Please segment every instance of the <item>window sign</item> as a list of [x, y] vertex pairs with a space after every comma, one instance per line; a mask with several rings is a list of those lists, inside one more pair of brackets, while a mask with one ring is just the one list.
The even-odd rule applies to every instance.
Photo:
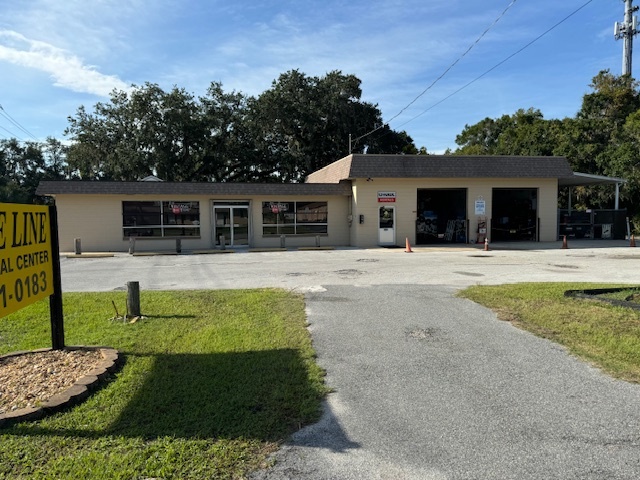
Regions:
[[480, 198], [475, 201], [475, 215], [485, 215], [486, 213], [486, 204], [485, 200]]
[[269, 205], [272, 213], [277, 214], [283, 212], [283, 213], [289, 211], [289, 203], [279, 202], [269, 202]]
[[188, 213], [191, 209], [191, 207], [190, 203], [171, 203], [170, 201], [169, 206], [170, 208], [174, 214]]

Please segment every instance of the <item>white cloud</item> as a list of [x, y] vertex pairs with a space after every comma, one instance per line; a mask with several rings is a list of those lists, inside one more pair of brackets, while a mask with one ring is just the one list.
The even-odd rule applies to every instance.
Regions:
[[47, 43], [30, 39], [13, 30], [0, 30], [0, 61], [5, 61], [17, 65], [42, 71], [48, 73], [54, 81], [54, 85], [77, 92], [88, 93], [100, 96], [107, 96], [114, 89], [124, 90], [128, 89], [128, 85], [116, 76], [102, 74], [93, 66], [85, 65], [81, 59], [72, 53]]

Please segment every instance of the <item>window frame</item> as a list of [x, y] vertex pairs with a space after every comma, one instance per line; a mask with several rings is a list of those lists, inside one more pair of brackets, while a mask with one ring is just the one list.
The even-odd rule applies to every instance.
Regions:
[[[262, 233], [263, 237], [274, 237], [283, 235], [292, 236], [313, 236], [320, 235], [324, 236], [328, 235], [328, 201], [311, 201], [305, 200], [299, 201], [264, 201], [261, 203], [262, 207]], [[311, 211], [303, 210], [314, 204], [318, 206]], [[309, 222], [308, 218], [313, 216], [317, 219]], [[306, 215], [307, 219], [303, 219]]]
[[[123, 239], [135, 238], [144, 239], [154, 239], [201, 238], [201, 220], [200, 202], [195, 200], [122, 200], [122, 229]], [[169, 233], [176, 230], [180, 232], [176, 235]], [[149, 222], [149, 219], [156, 220], [156, 223]], [[143, 230], [150, 233], [144, 234]]]

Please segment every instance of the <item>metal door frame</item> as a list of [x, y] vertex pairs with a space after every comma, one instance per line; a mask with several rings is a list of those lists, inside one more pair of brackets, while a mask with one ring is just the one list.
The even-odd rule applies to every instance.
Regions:
[[[219, 246], [219, 238], [217, 230], [218, 228], [216, 221], [216, 210], [227, 209], [229, 210], [230, 225], [229, 224], [231, 238], [226, 238], [226, 245], [232, 247], [248, 247], [250, 243], [251, 233], [251, 214], [250, 204], [243, 205], [237, 204], [232, 204], [216, 203], [212, 200], [211, 205], [211, 213], [212, 219], [211, 223], [212, 229], [212, 244], [214, 248]], [[236, 244], [234, 229], [235, 231], [234, 221], [234, 210], [241, 210], [239, 209], [245, 210], [247, 214], [247, 242], [242, 244]]]
[[[377, 212], [378, 228], [378, 245], [395, 245], [396, 243], [397, 230], [396, 225], [396, 209], [395, 205], [379, 205]], [[380, 212], [382, 208], [384, 208], [392, 210], [393, 214], [392, 218], [393, 222], [392, 231], [393, 229], [393, 240], [390, 242], [383, 242], [381, 238], [381, 232], [383, 229], [380, 225]]]

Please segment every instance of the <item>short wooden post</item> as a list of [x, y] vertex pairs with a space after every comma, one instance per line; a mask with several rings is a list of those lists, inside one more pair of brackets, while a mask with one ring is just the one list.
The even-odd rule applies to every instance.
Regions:
[[226, 248], [226, 240], [224, 235], [220, 235], [219, 237], [219, 241], [221, 249], [221, 250], [225, 250]]
[[135, 252], [135, 237], [129, 237], [129, 249], [128, 253], [130, 254], [134, 254]]
[[286, 239], [285, 235], [281, 235], [280, 238], [280, 248], [286, 248]]
[[140, 301], [140, 295], [139, 282], [135, 281], [130, 281], [132, 282], [127, 282], [127, 315], [132, 316], [141, 316]]
[[179, 255], [180, 254], [182, 250], [181, 243], [181, 239], [177, 238], [179, 239], [176, 239], [176, 251]]
[[321, 236], [317, 235], [315, 237], [315, 245], [316, 247], [320, 247], [320, 237]]
[[81, 243], [81, 239], [79, 238], [75, 238], [74, 241], [74, 252], [76, 255], [80, 255], [82, 254]]

